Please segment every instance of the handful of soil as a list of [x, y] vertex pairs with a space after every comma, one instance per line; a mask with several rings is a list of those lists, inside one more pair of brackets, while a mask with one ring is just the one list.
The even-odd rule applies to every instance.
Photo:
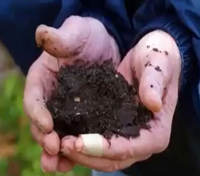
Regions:
[[139, 130], [142, 128], [149, 128], [148, 123], [153, 117], [152, 113], [143, 106], [140, 102], [137, 93], [138, 87], [130, 86], [121, 74], [116, 71], [111, 61], [106, 61], [102, 64], [86, 65], [68, 65], [61, 68], [57, 76], [58, 85], [48, 102], [46, 103], [47, 107], [51, 114], [54, 122], [54, 130], [58, 133], [60, 138], [61, 138], [67, 135], [72, 135], [77, 136], [80, 134], [97, 133], [101, 134], [107, 138], [109, 138], [113, 135], [120, 135], [126, 137], [135, 137], [139, 136]]

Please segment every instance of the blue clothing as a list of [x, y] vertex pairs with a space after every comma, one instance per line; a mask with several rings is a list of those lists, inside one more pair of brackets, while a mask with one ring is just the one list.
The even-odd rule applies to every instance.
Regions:
[[[200, 27], [199, 23], [200, 19], [200, 13], [198, 7], [200, 6], [200, 2], [196, 0], [144, 0], [144, 3], [131, 0], [67, 0], [22, 0], [19, 2], [12, 0], [0, 1], [0, 38], [9, 50], [18, 65], [20, 66], [24, 73], [26, 73], [33, 62], [39, 55], [42, 51], [36, 47], [35, 38], [35, 29], [40, 24], [52, 25], [58, 27], [62, 24], [65, 19], [71, 15], [90, 16], [99, 20], [104, 24], [108, 31], [116, 40], [119, 46], [122, 56], [124, 56], [133, 44], [134, 44], [147, 32], [157, 29], [161, 29], [170, 33], [175, 38], [180, 50], [182, 58], [182, 79], [181, 84], [184, 85], [189, 79], [193, 64], [192, 63], [193, 60], [200, 61], [200, 52], [198, 49], [200, 46]], [[196, 51], [196, 56], [194, 56], [193, 49]]]
[[[188, 141], [192, 142], [197, 141], [196, 147], [200, 149], [200, 129], [200, 89], [199, 85], [200, 51], [200, 0], [122, 0], [22, 0], [18, 1], [14, 0], [4, 0], [0, 2], [0, 39], [8, 49], [17, 64], [21, 67], [22, 71], [26, 74], [30, 66], [37, 58], [41, 54], [41, 50], [36, 47], [35, 38], [35, 31], [38, 25], [45, 24], [50, 26], [59, 27], [68, 16], [72, 15], [89, 16], [100, 20], [105, 26], [108, 31], [115, 39], [120, 49], [122, 57], [139, 41], [142, 36], [151, 31], [158, 29], [166, 31], [175, 39], [180, 51], [182, 62], [180, 96], [179, 102], [175, 116], [175, 120], [181, 122], [176, 124], [177, 128], [185, 129], [184, 135], [175, 129], [176, 133], [172, 134], [172, 141], [181, 140], [186, 143], [188, 147], [191, 147]], [[196, 148], [192, 147], [193, 156], [198, 153]], [[170, 150], [169, 154], [174, 155], [174, 150]], [[175, 138], [178, 136], [185, 136], [185, 138]], [[200, 155], [198, 162], [200, 167]], [[168, 155], [164, 155], [163, 157], [168, 158]], [[200, 174], [200, 171], [196, 171], [196, 173]], [[157, 164], [162, 163], [160, 160]], [[174, 160], [170, 159], [170, 162]]]
[[117, 172], [108, 173], [98, 172], [93, 170], [91, 175], [94, 176], [127, 176], [127, 175], [119, 171]]

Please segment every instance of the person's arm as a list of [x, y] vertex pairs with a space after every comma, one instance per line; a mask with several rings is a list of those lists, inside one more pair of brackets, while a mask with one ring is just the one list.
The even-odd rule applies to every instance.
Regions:
[[41, 51], [36, 45], [35, 38], [35, 31], [38, 25], [42, 24], [53, 25], [61, 6], [61, 0], [36, 0], [32, 1], [22, 0], [20, 2], [11, 0], [8, 0], [0, 2], [0, 39], [9, 51], [17, 65], [19, 65], [23, 72], [26, 74], [30, 66], [35, 60], [40, 55]]
[[[200, 17], [199, 18], [200, 12], [196, 8], [200, 3], [199, 1], [195, 1], [195, 4], [187, 4], [186, 0], [178, 1], [174, 0], [169, 3], [168, 1], [164, 2], [155, 0], [153, 1], [146, 1], [136, 13], [133, 18], [133, 23], [136, 28], [136, 32], [137, 34], [133, 43], [134, 45], [146, 34], [155, 30], [162, 30], [166, 32], [172, 36], [178, 46], [181, 57], [182, 62], [181, 77], [180, 82], [181, 86], [180, 88], [182, 89], [186, 83], [192, 80], [191, 75], [194, 71], [195, 63], [197, 58], [200, 59], [200, 53], [197, 47], [200, 47], [200, 43], [199, 39], [200, 33]], [[173, 6], [179, 9], [174, 10]], [[194, 53], [194, 48], [196, 48], [196, 53]], [[144, 15], [145, 11], [147, 13]]]

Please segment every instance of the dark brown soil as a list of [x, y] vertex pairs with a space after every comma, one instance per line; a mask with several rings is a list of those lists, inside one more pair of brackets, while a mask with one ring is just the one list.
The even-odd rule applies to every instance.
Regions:
[[67, 135], [71, 135], [78, 136], [79, 134], [98, 133], [103, 135], [108, 138], [114, 134], [126, 137], [135, 137], [139, 136], [139, 130], [142, 128], [150, 128], [147, 124], [153, 116], [151, 112], [144, 107], [139, 101], [137, 94], [136, 88], [130, 87], [121, 74], [117, 73], [111, 61], [107, 61], [100, 65], [95, 63], [93, 66], [81, 65], [66, 66], [61, 68], [58, 74], [58, 87], [52, 94], [50, 100], [46, 103], [47, 107], [51, 113], [54, 121], [54, 128], [61, 138]]

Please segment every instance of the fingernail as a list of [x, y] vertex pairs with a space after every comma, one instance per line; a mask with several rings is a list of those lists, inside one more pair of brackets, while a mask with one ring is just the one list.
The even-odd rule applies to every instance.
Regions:
[[42, 166], [41, 165], [41, 169], [45, 174], [46, 172]]
[[44, 147], [46, 151], [49, 155], [53, 155], [52, 154], [47, 147]]
[[76, 151], [80, 152], [83, 151], [84, 147], [84, 145], [83, 141], [81, 137], [79, 137], [76, 142], [75, 145]]
[[62, 138], [62, 141], [67, 140], [71, 137], [69, 136], [64, 136], [66, 137]]
[[62, 150], [61, 148], [61, 152], [64, 154], [62, 155], [69, 155], [70, 153], [69, 149], [65, 148], [64, 148]]
[[44, 134], [46, 133], [43, 128], [41, 124], [38, 122], [37, 125]]
[[65, 156], [63, 152], [61, 150], [60, 152], [59, 150], [58, 155], [63, 156]]
[[162, 101], [159, 94], [155, 92], [151, 102], [152, 102], [151, 107], [153, 112], [159, 112], [162, 106]]

